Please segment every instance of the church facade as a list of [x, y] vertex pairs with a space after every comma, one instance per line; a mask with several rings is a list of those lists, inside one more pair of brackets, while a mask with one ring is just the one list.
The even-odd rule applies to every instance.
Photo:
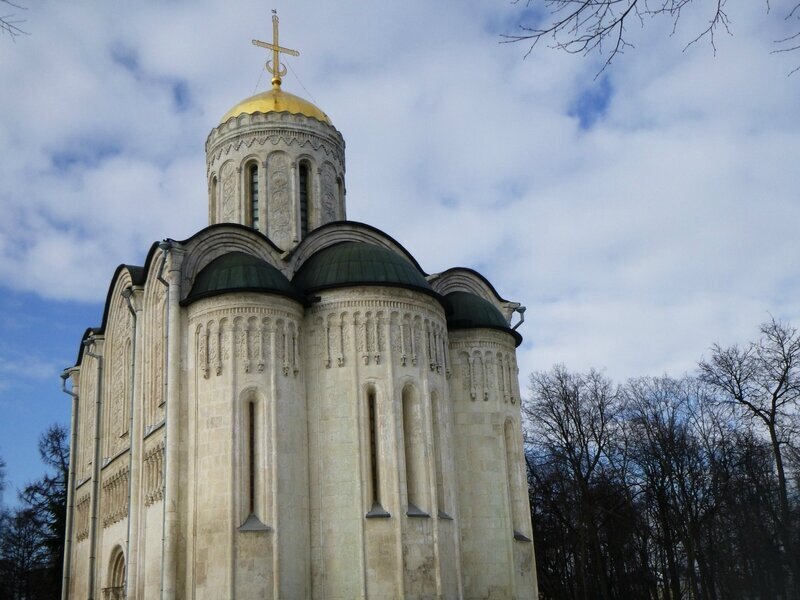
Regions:
[[101, 326], [85, 331], [76, 365], [64, 372], [65, 390], [73, 395], [71, 458], [64, 585], [64, 598], [258, 598], [350, 600], [356, 598], [536, 598], [536, 575], [523, 452], [516, 347], [522, 339], [515, 329], [525, 308], [502, 298], [482, 275], [461, 267], [428, 276], [400, 243], [374, 227], [345, 218], [345, 142], [323, 110], [281, 88], [279, 60], [273, 60], [273, 89], [241, 102], [211, 131], [206, 144], [210, 225], [185, 241], [165, 240], [152, 246], [143, 266], [120, 265], [111, 281]]

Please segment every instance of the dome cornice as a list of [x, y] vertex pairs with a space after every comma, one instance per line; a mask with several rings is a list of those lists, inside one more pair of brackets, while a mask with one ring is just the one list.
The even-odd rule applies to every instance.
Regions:
[[211, 152], [214, 147], [237, 137], [250, 136], [269, 138], [277, 135], [285, 138], [289, 135], [292, 139], [304, 133], [310, 139], [317, 138], [329, 141], [333, 146], [344, 150], [345, 144], [343, 136], [335, 127], [305, 116], [292, 114], [285, 113], [266, 113], [244, 114], [219, 125], [210, 132], [206, 142], [206, 151]]

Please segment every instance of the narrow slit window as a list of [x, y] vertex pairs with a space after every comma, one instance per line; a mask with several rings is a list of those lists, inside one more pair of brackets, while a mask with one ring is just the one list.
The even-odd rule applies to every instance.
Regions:
[[301, 162], [299, 168], [299, 193], [300, 215], [301, 238], [305, 238], [308, 232], [309, 227], [308, 220], [309, 188], [310, 179], [309, 174], [309, 165], [305, 162]]
[[255, 424], [255, 403], [251, 401], [248, 404], [248, 476], [249, 514], [255, 514], [256, 479], [256, 473]]
[[369, 424], [368, 432], [369, 438], [369, 465], [371, 506], [380, 505], [380, 486], [378, 466], [377, 439], [376, 402], [376, 397], [374, 389], [369, 389], [367, 393], [368, 414]]
[[255, 163], [249, 167], [249, 183], [252, 227], [255, 229], [259, 229], [259, 190], [258, 167]]

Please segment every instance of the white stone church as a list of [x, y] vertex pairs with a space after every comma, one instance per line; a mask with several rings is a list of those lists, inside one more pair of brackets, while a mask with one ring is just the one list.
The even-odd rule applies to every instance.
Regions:
[[318, 106], [282, 90], [279, 52], [294, 53], [277, 45], [277, 22], [274, 18], [275, 40], [256, 44], [273, 50], [272, 89], [236, 104], [210, 133], [206, 145], [210, 225], [186, 240], [153, 243], [143, 266], [120, 265], [112, 278], [100, 327], [86, 330], [76, 364], [62, 375], [74, 398], [63, 597], [75, 599], [244, 599], [537, 598], [536, 576], [522, 442], [516, 349], [523, 306], [503, 299], [482, 275], [465, 267], [428, 275], [400, 243], [373, 226], [346, 220], [344, 138]]

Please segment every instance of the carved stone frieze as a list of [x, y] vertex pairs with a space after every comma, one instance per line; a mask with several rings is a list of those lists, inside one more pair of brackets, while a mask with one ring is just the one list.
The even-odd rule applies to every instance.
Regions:
[[322, 316], [315, 329], [321, 337], [318, 341], [323, 350], [320, 355], [323, 367], [343, 366], [349, 353], [353, 354], [361, 364], [366, 366], [382, 364], [390, 359], [399, 366], [417, 367], [420, 351], [425, 352], [430, 358], [431, 370], [437, 374], [445, 371], [447, 334], [443, 316], [438, 309], [439, 305], [425, 298], [420, 300], [417, 293], [404, 290], [393, 289], [388, 291], [376, 288], [369, 291], [369, 296], [344, 292], [311, 307], [308, 311], [308, 318], [313, 319]]
[[114, 524], [128, 516], [128, 497], [129, 471], [127, 465], [112, 474], [104, 477], [102, 487], [102, 500], [101, 504], [102, 508], [101, 512], [102, 524], [104, 528]]
[[87, 493], [78, 499], [75, 504], [75, 522], [74, 527], [76, 538], [78, 542], [88, 539], [89, 531], [90, 494]]
[[163, 499], [164, 485], [164, 445], [163, 440], [145, 452], [144, 457], [144, 469], [142, 486], [145, 506], [149, 506]]
[[204, 378], [221, 375], [229, 368], [236, 368], [242, 373], [263, 372], [271, 360], [271, 338], [275, 337], [275, 360], [284, 374], [298, 376], [301, 364], [300, 331], [293, 318], [289, 320], [289, 313], [268, 307], [242, 307], [236, 308], [225, 308], [203, 313], [201, 322], [195, 327], [197, 367]]

